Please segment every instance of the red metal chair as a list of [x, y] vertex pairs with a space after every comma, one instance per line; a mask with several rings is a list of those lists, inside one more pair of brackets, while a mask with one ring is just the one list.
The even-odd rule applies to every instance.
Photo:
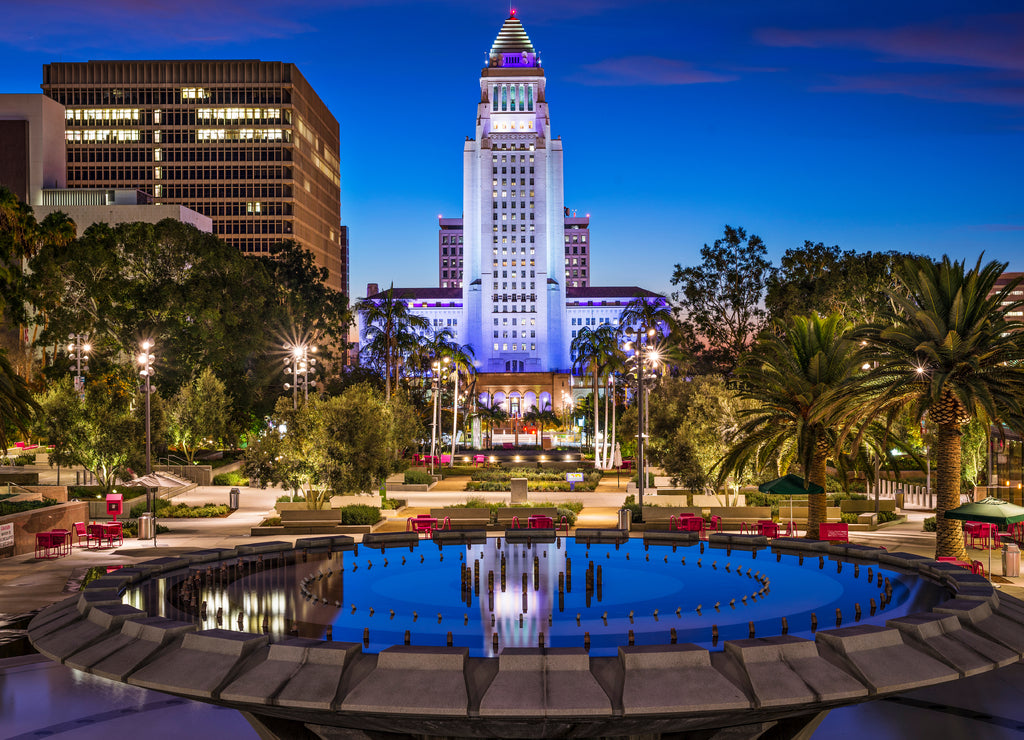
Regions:
[[48, 531], [44, 532], [37, 532], [35, 536], [35, 550], [34, 555], [35, 559], [52, 559], [56, 557], [53, 553], [53, 547], [52, 543], [51, 532]]
[[73, 525], [72, 535], [77, 539], [77, 546], [82, 547], [83, 540], [86, 544], [84, 546], [88, 547], [89, 536], [90, 537], [88, 528], [86, 522], [75, 522]]
[[552, 517], [541, 515], [536, 515], [534, 516], [530, 516], [528, 520], [528, 528], [533, 529], [554, 529], [554, 520]]
[[112, 547], [116, 538], [118, 545], [123, 545], [124, 541], [122, 523], [118, 521], [114, 521], [105, 525], [105, 534]]
[[709, 531], [722, 532], [722, 520], [721, 516], [715, 515], [711, 515], [710, 520]]
[[977, 575], [986, 576], [987, 574], [982, 563], [977, 560], [973, 560], [970, 564], [970, 569], [972, 573]]

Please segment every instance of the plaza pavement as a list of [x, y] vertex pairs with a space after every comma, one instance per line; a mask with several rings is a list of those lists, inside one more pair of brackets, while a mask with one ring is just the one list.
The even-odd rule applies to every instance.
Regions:
[[[138, 721], [147, 721], [151, 740], [179, 738], [183, 730], [196, 739], [219, 737], [256, 738], [255, 734], [236, 712], [121, 685], [113, 692], [108, 681], [79, 674], [36, 655], [0, 660], [0, 703], [14, 709], [4, 717], [12, 733], [1, 733], [4, 737], [25, 738], [56, 735], [72, 740], [90, 740], [138, 728]], [[1024, 707], [1018, 700], [1024, 689], [1024, 662], [1000, 670], [874, 702], [832, 710], [814, 733], [814, 738], [896, 740], [975, 737], [996, 740], [1024, 740]], [[211, 519], [159, 520], [172, 531], [153, 542], [129, 539], [117, 549], [96, 551], [74, 548], [67, 558], [36, 561], [31, 554], [0, 560], [0, 617], [26, 613], [72, 595], [85, 571], [92, 566], [130, 565], [141, 560], [211, 547], [232, 547], [253, 541], [249, 529], [271, 514], [280, 489], [241, 488], [240, 508], [225, 518]], [[853, 533], [853, 541], [929, 556], [934, 555], [934, 535], [921, 531], [925, 512], [910, 512], [910, 521], [871, 532]], [[600, 527], [615, 526], [627, 483], [607, 481], [595, 492], [578, 494], [585, 504], [577, 526]], [[390, 497], [406, 499], [411, 506], [426, 508], [460, 503], [470, 496], [496, 502], [508, 494], [459, 492], [463, 481], [452, 480], [426, 493], [394, 492]], [[175, 502], [195, 505], [228, 503], [229, 487], [208, 485], [176, 497]], [[1005, 593], [1024, 599], [1024, 578], [1001, 579], [1001, 560], [996, 552], [992, 553], [996, 581]], [[975, 549], [970, 556], [987, 564], [987, 552]], [[553, 493], [546, 500], [565, 501], [566, 493]]]

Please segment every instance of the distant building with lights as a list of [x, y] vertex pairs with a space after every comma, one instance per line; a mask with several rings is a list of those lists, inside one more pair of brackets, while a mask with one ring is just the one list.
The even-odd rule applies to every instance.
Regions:
[[67, 186], [121, 190], [140, 190], [152, 195], [155, 203], [184, 205], [211, 218], [215, 234], [247, 255], [265, 255], [274, 243], [291, 238], [313, 253], [318, 265], [327, 269], [329, 287], [348, 293], [347, 236], [340, 222], [339, 124], [294, 64], [253, 60], [181, 60], [60, 62], [44, 65], [42, 91], [65, 107]]
[[[565, 206], [563, 191], [563, 154], [561, 138], [553, 135], [547, 100], [546, 80], [538, 53], [514, 12], [504, 23], [487, 56], [487, 65], [481, 72], [475, 136], [466, 138], [463, 153], [463, 205], [461, 218], [438, 218], [438, 287], [395, 288], [394, 295], [405, 300], [413, 312], [428, 319], [431, 332], [449, 328], [460, 342], [473, 348], [478, 372], [477, 387], [483, 404], [500, 403], [513, 415], [550, 405], [556, 413], [572, 398], [570, 345], [582, 327], [617, 326], [622, 309], [635, 297], [658, 297], [653, 293], [634, 286], [598, 287], [591, 285], [590, 215], [579, 216]], [[367, 298], [382, 297], [371, 284]], [[360, 326], [360, 340], [365, 340], [365, 327]]]

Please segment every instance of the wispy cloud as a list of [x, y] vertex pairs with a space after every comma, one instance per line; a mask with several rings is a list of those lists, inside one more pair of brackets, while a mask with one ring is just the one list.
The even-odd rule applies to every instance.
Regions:
[[131, 53], [185, 44], [221, 44], [287, 37], [314, 30], [313, 26], [298, 20], [281, 4], [263, 0], [176, 0], [164, 3], [111, 0], [85, 4], [67, 0], [37, 0], [31, 3], [5, 3], [3, 22], [0, 26], [0, 41], [25, 50], [66, 53], [103, 44], [116, 43], [119, 49]]
[[1019, 80], [1008, 80], [995, 76], [964, 75], [955, 73], [945, 74], [895, 74], [883, 73], [876, 75], [848, 76], [834, 76], [830, 82], [814, 86], [810, 90], [829, 92], [857, 92], [875, 94], [891, 94], [949, 102], [961, 102], [1014, 107], [1024, 107], [1024, 84]]
[[889, 60], [911, 61], [1006, 70], [1024, 71], [1024, 12], [994, 15], [982, 15], [937, 21], [932, 23], [892, 28], [824, 29], [800, 30], [771, 28], [758, 30], [754, 36], [763, 44], [779, 47], [834, 48], [862, 49], [883, 54]]
[[968, 228], [972, 230], [991, 232], [1007, 232], [1024, 231], [1024, 224], [985, 224], [969, 225]]
[[596, 63], [582, 66], [582, 72], [572, 76], [573, 81], [592, 86], [669, 86], [727, 82], [739, 79], [737, 75], [720, 73], [697, 69], [692, 63], [682, 60], [649, 56], [632, 56], [606, 59]]

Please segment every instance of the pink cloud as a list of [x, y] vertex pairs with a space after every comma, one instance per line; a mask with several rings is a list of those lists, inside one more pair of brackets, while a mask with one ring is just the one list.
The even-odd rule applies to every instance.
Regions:
[[574, 81], [593, 86], [667, 86], [722, 82], [728, 82], [738, 79], [737, 75], [705, 71], [695, 68], [691, 63], [681, 60], [647, 56], [633, 56], [606, 59], [596, 63], [581, 66], [584, 72], [573, 76]]
[[859, 76], [836, 76], [831, 82], [812, 87], [812, 91], [831, 92], [857, 92], [873, 94], [893, 94], [949, 102], [962, 102], [1015, 107], [1024, 106], [1024, 84], [1004, 84], [1000, 78], [981, 78], [956, 74], [882, 74]]
[[1024, 12], [977, 16], [897, 28], [823, 29], [801, 30], [771, 28], [759, 30], [754, 36], [763, 44], [779, 47], [827, 48], [844, 48], [868, 50], [887, 55], [891, 60], [910, 61], [1020, 71], [1024, 71]]

